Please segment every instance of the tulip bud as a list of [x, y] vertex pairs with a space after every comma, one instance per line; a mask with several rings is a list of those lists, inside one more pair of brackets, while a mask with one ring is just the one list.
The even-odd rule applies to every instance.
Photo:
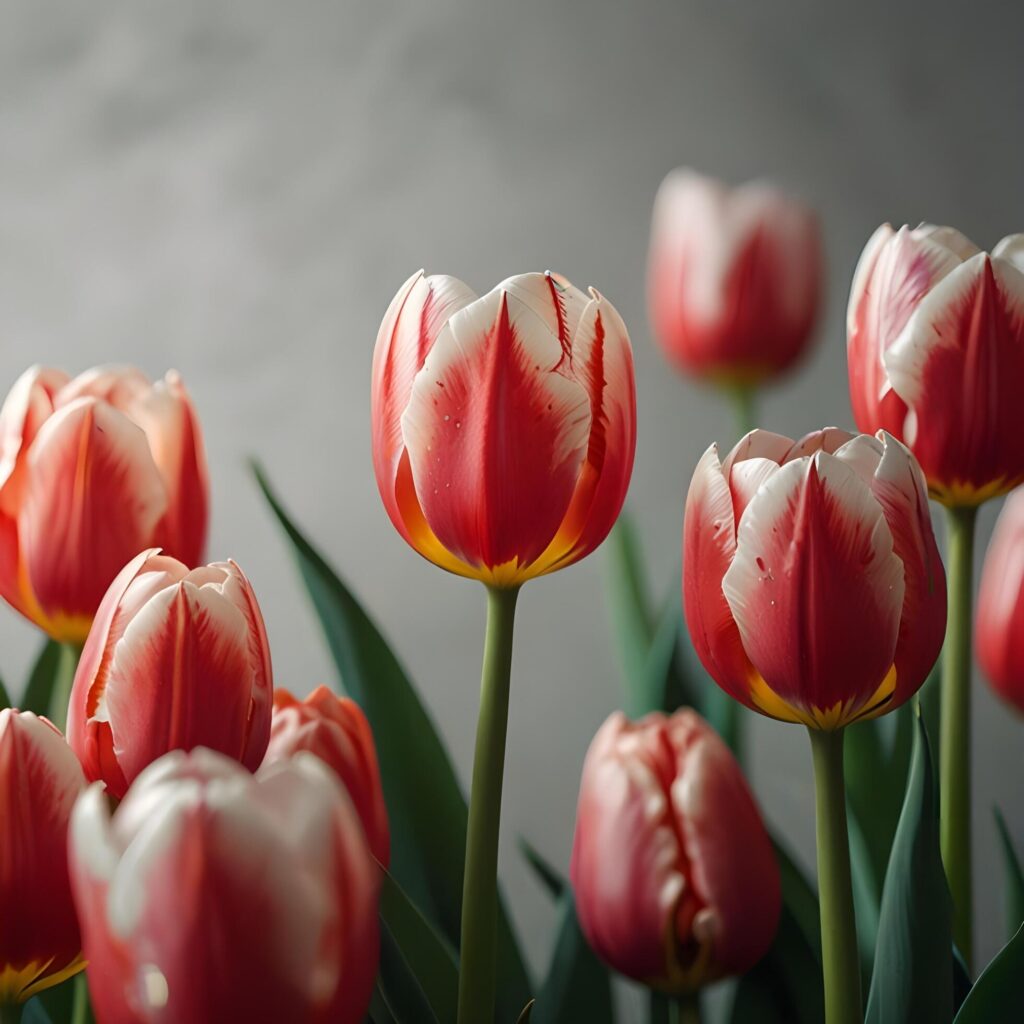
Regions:
[[807, 350], [819, 309], [823, 263], [818, 222], [813, 210], [761, 183], [751, 183], [733, 189], [684, 168], [671, 172], [660, 187], [654, 207], [648, 270], [649, 303], [655, 335], [668, 358], [688, 373], [725, 385], [750, 386], [787, 371]]
[[1005, 700], [1024, 714], [1024, 490], [1018, 490], [1008, 498], [999, 517], [985, 558], [978, 598], [975, 634], [978, 661], [994, 690]]
[[45, 719], [30, 713], [7, 709], [0, 711], [0, 1004], [21, 1002], [82, 970], [81, 943], [70, 888], [67, 853], [67, 833], [73, 804], [86, 783], [78, 762], [58, 730]]
[[19, 378], [0, 411], [0, 596], [58, 641], [82, 643], [104, 593], [124, 564], [142, 549], [158, 544], [190, 565], [201, 561], [206, 536], [208, 491], [205, 457], [197, 418], [180, 378], [173, 372], [155, 385], [133, 368], [95, 368], [74, 379], [59, 371], [34, 367]]
[[72, 820], [70, 850], [75, 901], [82, 924], [91, 998], [98, 1020], [115, 1024], [223, 1024], [228, 1021], [286, 1021], [290, 1024], [357, 1024], [365, 1015], [376, 971], [378, 950], [377, 906], [379, 878], [354, 809], [334, 775], [308, 753], [251, 776], [232, 761], [205, 749], [168, 754], [145, 770], [112, 816], [101, 786], [90, 787], [76, 804]]
[[369, 723], [359, 706], [350, 699], [336, 696], [324, 686], [320, 686], [301, 702], [285, 689], [279, 688], [274, 691], [270, 739], [263, 764], [267, 765], [292, 758], [301, 751], [308, 751], [333, 769], [345, 787], [358, 813], [374, 856], [386, 868], [390, 862], [390, 834], [375, 745]]
[[150, 549], [124, 567], [102, 601], [76, 672], [68, 713], [68, 739], [90, 780], [102, 780], [116, 798], [124, 795], [135, 776], [167, 751], [202, 746], [227, 754], [253, 771], [261, 764], [269, 736], [272, 694], [270, 653], [261, 613], [248, 580], [235, 562], [219, 562], [192, 570], [175, 560]]
[[734, 698], [769, 717], [831, 730], [895, 709], [919, 689], [939, 654], [945, 632], [946, 592], [944, 573], [932, 530], [924, 481], [917, 463], [906, 448], [883, 431], [875, 438], [830, 428], [798, 441], [757, 430], [742, 439], [722, 464], [714, 444], [700, 460], [688, 492], [684, 530], [684, 600], [687, 623], [696, 650], [709, 674]]
[[391, 303], [380, 329], [374, 355], [372, 387], [373, 456], [380, 493], [394, 526], [416, 551], [445, 569], [498, 586], [511, 586], [578, 561], [601, 543], [619, 514], [630, 479], [635, 446], [635, 395], [632, 356], [627, 331], [614, 307], [593, 289], [586, 296], [558, 274], [528, 274], [509, 278], [481, 299], [456, 278], [415, 274]]
[[895, 231], [887, 224], [879, 228], [868, 243], [857, 266], [848, 307], [848, 365], [851, 402], [858, 427], [870, 433], [883, 428], [902, 440], [918, 458], [933, 497], [948, 506], [975, 505], [1011, 489], [1024, 479], [1024, 435], [1018, 410], [1020, 393], [1024, 385], [1024, 235], [1008, 236], [988, 255], [952, 228], [927, 225]]
[[618, 711], [597, 732], [584, 762], [570, 874], [581, 928], [595, 952], [615, 970], [670, 994], [689, 992], [726, 975], [745, 973], [765, 954], [774, 937], [781, 910], [780, 876], [774, 853], [756, 805], [736, 761], [722, 740], [698, 714], [686, 708], [670, 716], [654, 712], [634, 724]]

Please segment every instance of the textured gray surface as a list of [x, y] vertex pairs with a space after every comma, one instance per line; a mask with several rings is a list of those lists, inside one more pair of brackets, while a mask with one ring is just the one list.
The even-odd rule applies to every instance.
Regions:
[[[344, 571], [410, 664], [465, 776], [470, 762], [483, 605], [479, 590], [420, 561], [391, 530], [377, 498], [369, 457], [368, 374], [375, 328], [394, 291], [417, 266], [460, 275], [481, 291], [512, 272], [551, 267], [607, 293], [630, 326], [637, 352], [641, 438], [631, 497], [659, 587], [668, 587], [678, 554], [682, 499], [693, 463], [710, 440], [731, 441], [729, 410], [667, 372], [651, 346], [642, 296], [649, 207], [662, 174], [681, 162], [732, 179], [765, 174], [806, 195], [822, 209], [832, 275], [819, 349], [805, 372], [766, 398], [761, 422], [790, 434], [849, 419], [843, 349], [845, 297], [859, 249], [880, 220], [954, 223], [985, 246], [1023, 225], [1024, 146], [1019, 132], [1024, 73], [1018, 54], [1024, 15], [1007, 5], [929, 5], [928, 16], [856, 4], [631, 4], [419, 2], [63, 3], [0, 5], [0, 381], [5, 386], [31, 361], [81, 369], [97, 361], [133, 360], [155, 374], [176, 365], [186, 377], [204, 420], [215, 485], [211, 557], [235, 556], [251, 574], [266, 613], [278, 682], [303, 692], [330, 675], [330, 667], [282, 544], [249, 479], [243, 459], [258, 452], [301, 522]], [[546, 956], [550, 912], [515, 855], [513, 837], [524, 833], [561, 866], [568, 859], [579, 768], [589, 737], [620, 696], [607, 646], [598, 557], [527, 588], [520, 605], [501, 866], [534, 958]], [[982, 959], [994, 953], [1002, 932], [990, 807], [998, 801], [1024, 843], [1019, 786], [1023, 729], [978, 686], [976, 812]], [[809, 751], [798, 729], [757, 720], [753, 779], [771, 820], [809, 856], [812, 842]], [[0, 612], [0, 669], [9, 681], [23, 673], [38, 640], [14, 615]]]

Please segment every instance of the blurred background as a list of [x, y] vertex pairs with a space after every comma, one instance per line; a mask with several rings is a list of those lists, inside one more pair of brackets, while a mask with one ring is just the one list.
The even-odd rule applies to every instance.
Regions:
[[[795, 436], [824, 424], [852, 425], [846, 389], [844, 314], [851, 275], [862, 246], [880, 221], [951, 223], [985, 247], [1024, 225], [1021, 38], [1024, 7], [930, 3], [926, 17], [897, 5], [730, 2], [357, 2], [10, 3], [0, 0], [0, 392], [34, 361], [78, 371], [98, 362], [133, 361], [153, 374], [179, 368], [203, 417], [214, 487], [210, 558], [235, 557], [253, 579], [268, 623], [277, 681], [302, 694], [334, 674], [281, 536], [255, 489], [245, 459], [258, 454], [295, 516], [361, 596], [410, 668], [465, 780], [471, 760], [484, 610], [480, 588], [434, 569], [405, 546], [382, 512], [370, 462], [369, 367], [378, 323], [394, 292], [416, 268], [459, 275], [481, 293], [513, 272], [551, 268], [607, 294], [632, 330], [638, 374], [640, 446], [629, 500], [659, 594], [675, 585], [684, 492], [696, 459], [712, 440], [732, 445], [731, 409], [668, 370], [653, 346], [645, 305], [644, 271], [651, 203], [663, 174], [680, 163], [734, 181], [766, 176], [818, 205], [829, 260], [829, 291], [813, 359], [762, 402], [761, 424]], [[553, 911], [519, 858], [514, 838], [525, 835], [559, 867], [567, 867], [581, 760], [595, 728], [620, 701], [618, 669], [609, 646], [601, 554], [525, 589], [518, 616], [501, 867], [515, 916], [535, 964], [548, 957]], [[977, 680], [975, 801], [980, 963], [993, 956], [1002, 938], [1001, 879], [990, 808], [1001, 805], [1018, 842], [1024, 842], [1020, 780], [1024, 724], [1001, 708]], [[803, 731], [758, 717], [753, 724], [752, 782], [772, 823], [809, 863], [814, 845], [810, 757]], [[0, 673], [16, 693], [40, 640], [14, 613], [0, 607]], [[979, 544], [987, 542], [996, 502], [983, 510]]]

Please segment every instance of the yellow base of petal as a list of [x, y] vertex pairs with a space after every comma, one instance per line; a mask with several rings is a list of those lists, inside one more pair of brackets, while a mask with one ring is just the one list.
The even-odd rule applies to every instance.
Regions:
[[11, 965], [5, 966], [0, 972], [0, 1002], [23, 1003], [40, 992], [57, 985], [82, 971], [86, 966], [86, 962], [80, 955], [64, 968], [54, 969], [53, 961], [34, 961], [23, 967], [17, 968]]

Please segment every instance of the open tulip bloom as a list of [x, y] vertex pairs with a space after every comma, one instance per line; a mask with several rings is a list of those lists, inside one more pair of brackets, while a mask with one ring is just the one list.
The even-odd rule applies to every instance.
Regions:
[[930, 524], [925, 483], [915, 459], [903, 445], [882, 431], [877, 438], [828, 428], [797, 441], [762, 431], [751, 432], [721, 462], [713, 445], [700, 460], [687, 496], [684, 533], [684, 605], [693, 645], [710, 675], [734, 698], [769, 717], [805, 725], [810, 730], [818, 795], [818, 848], [823, 948], [829, 1021], [860, 1021], [860, 981], [853, 913], [842, 766], [842, 733], [846, 725], [891, 711], [911, 697], [923, 683], [942, 646], [946, 612], [943, 570]]
[[954, 897], [957, 943], [970, 964], [972, 943], [970, 755], [970, 687], [974, 525], [977, 506], [1024, 481], [1024, 432], [1020, 425], [1020, 395], [1024, 385], [1024, 234], [1008, 235], [988, 254], [953, 228], [929, 225], [895, 230], [885, 223], [871, 237], [857, 266], [847, 311], [850, 396], [857, 424], [864, 431], [886, 430], [902, 440], [918, 458], [933, 497], [947, 507], [950, 621], [944, 653], [940, 747], [943, 855]]
[[396, 529], [415, 550], [444, 569], [488, 585], [489, 612], [468, 830], [463, 905], [459, 1007], [460, 1024], [491, 1020], [494, 1004], [497, 847], [516, 593], [524, 581], [570, 565], [596, 549], [620, 513], [632, 470], [636, 433], [635, 390], [631, 348], [626, 328], [613, 306], [593, 289], [587, 295], [557, 274], [526, 274], [509, 278], [480, 299], [457, 278], [419, 273], [410, 278], [392, 301], [377, 336], [372, 375], [373, 462], [383, 503]]

